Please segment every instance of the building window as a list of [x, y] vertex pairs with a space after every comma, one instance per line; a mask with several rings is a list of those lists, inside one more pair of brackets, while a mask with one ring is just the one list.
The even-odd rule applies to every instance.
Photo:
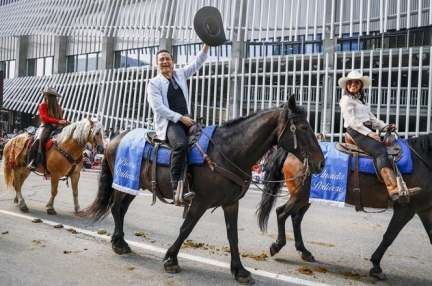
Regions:
[[0, 62], [0, 70], [4, 71], [4, 73], [3, 75], [5, 79], [14, 78], [15, 76], [15, 60], [11, 60], [13, 61], [4, 61]]
[[67, 71], [68, 73], [75, 72], [87, 71], [96, 70], [99, 68], [100, 56], [100, 52], [96, 53], [93, 53], [76, 55], [68, 56], [67, 59]]
[[27, 76], [39, 76], [52, 75], [53, 71], [53, 57], [44, 57], [46, 58], [28, 59], [27, 62], [27, 68], [26, 72]]
[[309, 54], [322, 53], [323, 48], [322, 34], [317, 34], [315, 41], [313, 35], [309, 34], [306, 38], [303, 34], [296, 37], [298, 38], [293, 37], [291, 38], [287, 36], [283, 40], [279, 37], [275, 39], [271, 38], [266, 43], [264, 39], [260, 40], [262, 41], [256, 40], [248, 43], [247, 52], [247, 57], [279, 56], [287, 55], [302, 54]]
[[427, 26], [429, 27], [424, 27], [416, 29], [410, 29], [409, 32], [409, 47], [422, 46], [430, 46], [431, 44], [432, 30], [432, 26]]
[[158, 46], [150, 47], [120, 51], [116, 51], [114, 55], [114, 68], [121, 68], [138, 66], [145, 66], [155, 64], [155, 59], [156, 53], [158, 49]]

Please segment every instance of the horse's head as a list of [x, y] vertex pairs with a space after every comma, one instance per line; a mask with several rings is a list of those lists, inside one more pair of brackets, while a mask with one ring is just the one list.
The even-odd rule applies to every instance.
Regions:
[[307, 119], [306, 114], [302, 108], [297, 106], [295, 98], [293, 94], [284, 106], [284, 108], [281, 114], [278, 136], [278, 145], [284, 149], [292, 153], [301, 161], [308, 163], [313, 173], [320, 173], [324, 167], [325, 159], [321, 149], [313, 131]]
[[89, 123], [91, 127], [88, 135], [87, 142], [95, 146], [104, 146], [103, 129], [103, 125], [99, 122], [88, 119]]

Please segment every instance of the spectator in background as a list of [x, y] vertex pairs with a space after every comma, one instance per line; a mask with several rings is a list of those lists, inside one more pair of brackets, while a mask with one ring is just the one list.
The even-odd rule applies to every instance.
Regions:
[[112, 140], [115, 136], [112, 128], [110, 127], [108, 130], [108, 136], [109, 140]]
[[115, 130], [113, 134], [113, 138], [110, 139], [112, 139], [118, 135], [120, 134], [120, 127], [121, 126], [117, 125], [115, 126]]
[[90, 169], [92, 167], [93, 163], [90, 157], [90, 153], [91, 154], [90, 150], [85, 149], [83, 153], [83, 167], [87, 169]]

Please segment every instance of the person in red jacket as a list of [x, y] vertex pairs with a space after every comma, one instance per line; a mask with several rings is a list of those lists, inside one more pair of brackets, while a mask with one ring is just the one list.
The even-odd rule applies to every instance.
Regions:
[[39, 106], [39, 112], [41, 123], [40, 129], [37, 134], [37, 137], [31, 147], [29, 156], [30, 168], [31, 170], [35, 170], [39, 164], [43, 161], [44, 157], [44, 147], [49, 136], [53, 131], [60, 127], [61, 128], [69, 123], [63, 119], [62, 113], [62, 109], [58, 102], [58, 98], [62, 96], [54, 89], [49, 87], [41, 92], [44, 96], [43, 102]]

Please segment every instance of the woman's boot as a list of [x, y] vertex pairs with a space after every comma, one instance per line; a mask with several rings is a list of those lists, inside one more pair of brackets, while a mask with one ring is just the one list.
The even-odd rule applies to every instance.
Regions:
[[389, 193], [389, 196], [393, 202], [399, 199], [399, 192], [397, 184], [397, 182], [395, 174], [393, 170], [387, 167], [383, 167], [385, 168], [382, 168], [380, 173], [384, 180], [386, 186]]

